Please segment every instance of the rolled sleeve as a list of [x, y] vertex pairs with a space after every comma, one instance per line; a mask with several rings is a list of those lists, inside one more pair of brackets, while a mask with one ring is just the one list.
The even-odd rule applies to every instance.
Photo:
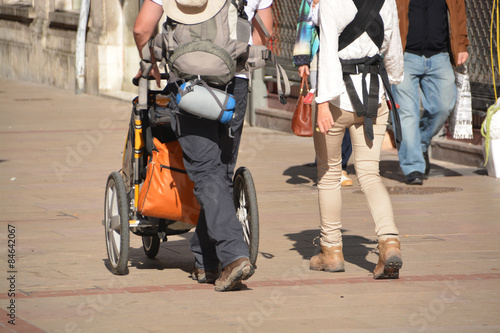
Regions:
[[389, 80], [391, 84], [397, 84], [403, 81], [404, 75], [404, 60], [402, 47], [400, 33], [396, 4], [395, 0], [388, 0], [386, 3], [388, 12], [392, 14], [388, 16], [384, 23], [386, 27], [385, 30], [385, 42], [381, 49], [381, 53], [383, 54], [384, 64], [388, 74]]
[[342, 71], [340, 61], [338, 54], [338, 40], [339, 30], [335, 12], [335, 1], [323, 1], [319, 9], [320, 43], [320, 53], [318, 65], [318, 93], [315, 102], [320, 103], [330, 101], [344, 92], [344, 85], [342, 77]]

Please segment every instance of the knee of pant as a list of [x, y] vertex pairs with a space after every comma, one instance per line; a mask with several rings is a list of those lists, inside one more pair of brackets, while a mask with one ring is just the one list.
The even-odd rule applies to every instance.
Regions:
[[374, 183], [381, 182], [379, 171], [379, 169], [378, 168], [370, 171], [369, 170], [359, 171], [356, 168], [356, 174], [361, 187], [364, 188], [369, 186]]
[[318, 188], [331, 188], [339, 185], [340, 183], [341, 173], [341, 169], [337, 170], [333, 170], [335, 171], [330, 170], [318, 175]]
[[200, 194], [208, 194], [217, 196], [217, 193], [227, 188], [227, 179], [225, 178], [225, 174], [213, 173], [204, 173], [202, 174], [198, 174], [193, 177], [193, 181], [195, 185], [195, 191]]
[[430, 101], [431, 105], [428, 111], [434, 114], [434, 116], [447, 117], [453, 109], [455, 105], [456, 99], [457, 94], [455, 89], [442, 92], [438, 97]]

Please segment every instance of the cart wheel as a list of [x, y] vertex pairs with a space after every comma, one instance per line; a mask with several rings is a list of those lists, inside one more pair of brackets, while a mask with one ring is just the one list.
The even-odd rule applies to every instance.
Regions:
[[130, 239], [129, 228], [129, 202], [122, 176], [117, 172], [112, 172], [108, 178], [106, 189], [105, 198], [104, 220], [106, 243], [109, 261], [112, 273], [118, 275], [123, 275], [128, 273], [128, 263]]
[[235, 174], [233, 182], [233, 198], [238, 219], [242, 225], [244, 234], [244, 238], [249, 248], [250, 261], [254, 267], [258, 256], [259, 239], [259, 222], [257, 200], [253, 179], [249, 170], [244, 167], [240, 167]]
[[142, 236], [143, 249], [148, 258], [155, 258], [159, 251], [160, 245], [160, 238], [156, 235], [152, 235], [154, 236]]

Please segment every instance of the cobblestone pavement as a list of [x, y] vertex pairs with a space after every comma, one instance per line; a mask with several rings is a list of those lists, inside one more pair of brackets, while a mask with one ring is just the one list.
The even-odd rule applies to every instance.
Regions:
[[[239, 292], [218, 293], [209, 285], [198, 284], [189, 278], [194, 259], [189, 250], [190, 233], [169, 237], [155, 259], [147, 259], [139, 236], [131, 235], [129, 275], [117, 276], [109, 272], [102, 220], [105, 182], [110, 172], [119, 170], [130, 114], [130, 102], [73, 93], [0, 77], [0, 247], [1, 251], [0, 306], [0, 332], [347, 332], [500, 332], [500, 181], [485, 175], [485, 170], [433, 160], [431, 174], [422, 187], [406, 187], [398, 170], [397, 153], [391, 149], [382, 151], [381, 174], [390, 191], [397, 223], [400, 230], [404, 265], [398, 280], [372, 280], [372, 273], [378, 258], [374, 228], [367, 205], [354, 176], [355, 186], [343, 189], [343, 228], [346, 269], [345, 273], [327, 273], [308, 270], [309, 258], [319, 250], [312, 242], [318, 235], [319, 220], [312, 140], [261, 128], [245, 127], [238, 163], [251, 169], [257, 191], [260, 217], [260, 247], [256, 273]], [[348, 171], [355, 173], [351, 164]]]

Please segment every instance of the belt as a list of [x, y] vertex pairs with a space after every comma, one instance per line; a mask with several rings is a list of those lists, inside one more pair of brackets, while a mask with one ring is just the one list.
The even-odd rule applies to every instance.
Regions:
[[364, 65], [366, 64], [347, 64], [349, 65], [344, 64], [343, 63], [342, 68], [343, 73], [350, 74], [359, 74], [364, 72], [366, 66]]

